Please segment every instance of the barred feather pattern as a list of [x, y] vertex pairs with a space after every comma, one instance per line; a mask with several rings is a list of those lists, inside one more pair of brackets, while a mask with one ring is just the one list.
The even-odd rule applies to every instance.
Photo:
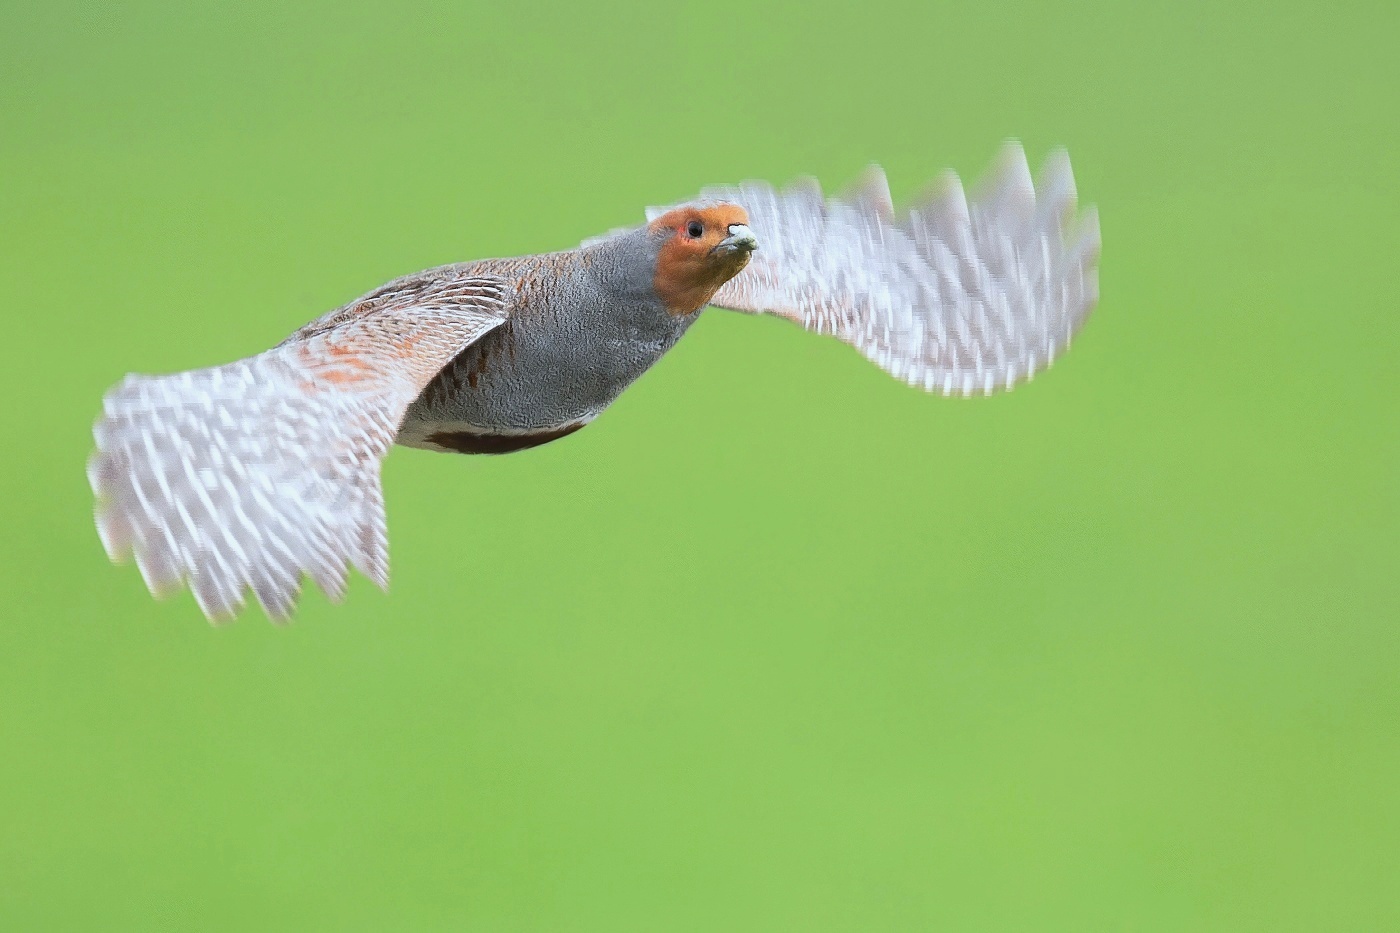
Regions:
[[780, 192], [762, 182], [704, 189], [700, 199], [734, 201], [745, 207], [760, 245], [748, 268], [722, 287], [710, 302], [717, 307], [783, 316], [813, 331], [839, 337], [896, 377], [929, 391], [965, 395], [990, 393], [1029, 378], [1064, 351], [1098, 300], [1099, 225], [1095, 209], [1078, 212], [1076, 188], [1067, 153], [1052, 151], [1035, 185], [1022, 146], [1012, 141], [1004, 147], [987, 178], [968, 199], [957, 176], [949, 171], [911, 208], [896, 215], [883, 172], [876, 165], [843, 197], [827, 200], [815, 180], [805, 179]]
[[504, 321], [512, 298], [508, 285], [493, 277], [457, 275], [448, 267], [399, 280], [319, 319], [273, 350], [223, 366], [165, 376], [129, 376], [106, 396], [87, 473], [98, 500], [96, 523], [107, 553], [115, 562], [133, 556], [151, 593], [162, 597], [186, 582], [209, 620], [224, 621], [240, 612], [250, 589], [271, 619], [284, 621], [293, 611], [305, 572], [335, 601], [343, 596], [350, 564], [383, 588], [388, 582], [387, 537], [379, 468], [406, 410], [427, 382], [464, 348]]

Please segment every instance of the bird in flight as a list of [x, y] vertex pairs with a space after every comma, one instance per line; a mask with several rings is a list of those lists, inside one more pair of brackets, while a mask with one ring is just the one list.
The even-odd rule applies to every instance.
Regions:
[[929, 391], [961, 395], [987, 394], [1031, 377], [1065, 349], [1097, 301], [1098, 221], [1093, 207], [1080, 212], [1069, 160], [1063, 149], [1051, 153], [1034, 183], [1022, 147], [1009, 142], [970, 199], [949, 171], [911, 208], [895, 211], [883, 173], [873, 165], [845, 195], [828, 199], [811, 179], [778, 191], [763, 182], [705, 189], [691, 202], [647, 211], [645, 224], [603, 235], [566, 252], [450, 264], [402, 277], [320, 317], [264, 353], [222, 366], [162, 376], [129, 375], [106, 395], [87, 472], [97, 499], [96, 524], [105, 549], [114, 562], [133, 557], [151, 593], [160, 597], [187, 583], [211, 622], [229, 620], [243, 608], [249, 590], [274, 622], [289, 618], [307, 575], [334, 601], [344, 597], [349, 565], [387, 588], [387, 532], [380, 478], [381, 461], [393, 444], [467, 454], [502, 454], [548, 443], [585, 427], [676, 343], [706, 306], [779, 316], [850, 344], [893, 376]]

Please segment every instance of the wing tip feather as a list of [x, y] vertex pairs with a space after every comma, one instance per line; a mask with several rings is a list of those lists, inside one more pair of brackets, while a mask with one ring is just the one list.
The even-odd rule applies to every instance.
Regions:
[[886, 221], [894, 219], [894, 206], [886, 173], [878, 163], [870, 163], [860, 172], [843, 193], [841, 200], [858, 209], [873, 212]]
[[1014, 211], [1020, 214], [1028, 212], [1035, 204], [1036, 191], [1024, 148], [1020, 141], [1014, 138], [1006, 140], [998, 151], [990, 166], [974, 188], [974, 201], [979, 207], [996, 211]]

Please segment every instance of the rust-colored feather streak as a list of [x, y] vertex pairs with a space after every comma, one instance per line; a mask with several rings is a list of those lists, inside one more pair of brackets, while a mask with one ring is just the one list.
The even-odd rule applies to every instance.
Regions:
[[160, 376], [128, 376], [105, 396], [88, 467], [100, 539], [112, 560], [133, 559], [151, 592], [160, 597], [186, 584], [211, 622], [233, 618], [252, 595], [274, 621], [289, 618], [308, 575], [334, 600], [342, 598], [352, 565], [381, 586], [388, 583], [387, 537], [379, 465], [393, 444], [460, 454], [507, 454], [554, 442], [584, 428], [675, 345], [707, 305], [776, 315], [848, 343], [893, 375], [923, 389], [967, 396], [1005, 389], [1035, 374], [1063, 352], [1097, 301], [1098, 225], [1094, 210], [1079, 211], [1068, 155], [1056, 150], [1034, 182], [1021, 147], [1013, 142], [969, 198], [951, 172], [909, 209], [896, 211], [882, 173], [874, 167], [841, 197], [827, 198], [812, 180], [780, 190], [759, 182], [705, 189], [696, 200], [646, 211], [647, 221], [562, 252], [448, 265], [399, 278], [311, 322], [268, 351], [224, 366]]

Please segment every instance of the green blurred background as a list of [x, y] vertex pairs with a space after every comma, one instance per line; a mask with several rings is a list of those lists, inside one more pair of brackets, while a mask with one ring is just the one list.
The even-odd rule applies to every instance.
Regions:
[[[1400, 928], [1400, 275], [1399, 8], [1393, 3], [865, 3], [850, 11], [796, 4], [493, 5], [6, 4], [0, 14], [0, 289], [6, 337], [0, 500], [0, 929], [965, 930], [1375, 930]], [[270, 627], [255, 610], [231, 628], [209, 629], [188, 595], [153, 603], [133, 567], [109, 567], [94, 532], [83, 466], [101, 393], [124, 374], [202, 367], [263, 350], [309, 318], [399, 274], [458, 259], [565, 248], [708, 183], [815, 173], [834, 189], [878, 159], [901, 199], [946, 166], [975, 178], [1013, 134], [1039, 159], [1062, 143], [1103, 220], [1102, 304], [1069, 355], [1033, 384], [989, 401], [948, 400], [904, 388], [844, 346], [776, 321], [713, 312], [594, 427], [559, 444], [495, 460], [398, 451], [385, 466], [395, 577], [387, 597], [359, 578], [341, 607], [312, 592], [292, 627]]]

